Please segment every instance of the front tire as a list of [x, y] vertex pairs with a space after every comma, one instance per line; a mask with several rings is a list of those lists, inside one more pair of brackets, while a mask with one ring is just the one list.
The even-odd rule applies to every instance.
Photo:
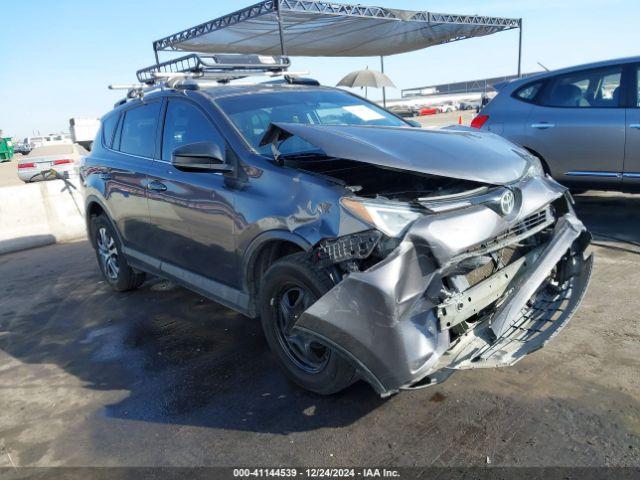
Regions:
[[91, 238], [101, 272], [106, 282], [115, 290], [121, 292], [136, 289], [145, 281], [145, 274], [142, 272], [136, 272], [129, 266], [125, 257], [122, 252], [122, 248], [117, 236], [115, 230], [110, 221], [104, 214], [91, 217]]
[[262, 326], [268, 343], [285, 372], [293, 382], [310, 391], [320, 394], [327, 395], [339, 392], [356, 381], [356, 372], [353, 366], [333, 349], [304, 334], [295, 331], [291, 332], [289, 328], [306, 309], [332, 288], [333, 283], [328, 274], [315, 266], [307, 257], [307, 253], [298, 253], [283, 258], [272, 265], [267, 272], [261, 284], [259, 302]]

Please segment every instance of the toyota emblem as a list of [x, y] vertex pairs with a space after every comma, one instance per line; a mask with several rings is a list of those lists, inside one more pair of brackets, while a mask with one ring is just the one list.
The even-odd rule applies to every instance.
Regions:
[[509, 215], [513, 211], [515, 203], [515, 198], [513, 192], [510, 190], [506, 190], [501, 197], [500, 202], [501, 208], [503, 215]]

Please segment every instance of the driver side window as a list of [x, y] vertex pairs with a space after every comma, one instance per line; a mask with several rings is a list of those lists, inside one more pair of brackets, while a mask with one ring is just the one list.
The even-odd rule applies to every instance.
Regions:
[[185, 144], [206, 141], [210, 141], [223, 146], [225, 143], [218, 131], [207, 117], [196, 106], [181, 100], [169, 100], [165, 116], [162, 144], [162, 159], [166, 161], [170, 161], [172, 152], [177, 148]]

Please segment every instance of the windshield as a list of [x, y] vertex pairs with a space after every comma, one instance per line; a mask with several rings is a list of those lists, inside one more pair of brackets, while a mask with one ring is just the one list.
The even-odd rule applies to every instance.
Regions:
[[[340, 90], [309, 90], [307, 91], [284, 91], [269, 93], [254, 93], [247, 95], [230, 96], [217, 99], [217, 103], [228, 116], [250, 145], [260, 153], [269, 156], [273, 155], [269, 144], [260, 148], [259, 144], [271, 122], [315, 124], [324, 125], [366, 125], [389, 126], [408, 126], [405, 122], [379, 107]], [[319, 152], [318, 148], [300, 138], [293, 136], [279, 144], [279, 151], [284, 155], [293, 155], [314, 152]]]

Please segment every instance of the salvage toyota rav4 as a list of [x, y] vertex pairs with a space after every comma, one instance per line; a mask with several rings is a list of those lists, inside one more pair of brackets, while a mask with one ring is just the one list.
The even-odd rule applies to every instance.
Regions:
[[564, 327], [582, 300], [591, 273], [592, 261], [584, 252], [591, 238], [574, 213], [568, 191], [543, 173], [539, 160], [521, 148], [493, 134], [462, 129], [422, 130], [372, 103], [344, 91], [294, 81], [246, 86], [193, 84], [164, 88], [123, 101], [102, 119], [102, 129], [80, 171], [85, 191], [88, 230], [104, 279], [119, 292], [141, 286], [146, 273], [169, 279], [246, 315], [261, 319], [268, 344], [289, 377], [306, 389], [323, 394], [338, 392], [361, 378], [382, 395], [438, 383], [456, 370], [511, 365], [545, 344]]

